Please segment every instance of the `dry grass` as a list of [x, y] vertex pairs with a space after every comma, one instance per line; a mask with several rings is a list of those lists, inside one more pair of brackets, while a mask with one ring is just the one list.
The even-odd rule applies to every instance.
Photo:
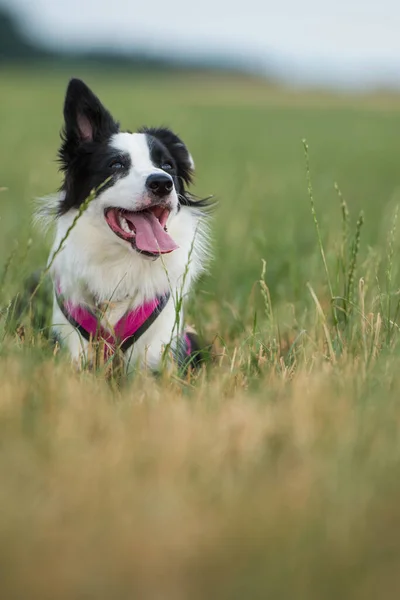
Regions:
[[239, 376], [222, 366], [188, 396], [186, 388], [166, 378], [162, 384], [141, 375], [132, 386], [115, 394], [101, 379], [84, 374], [79, 376], [65, 365], [47, 361], [30, 367], [12, 358], [1, 362], [0, 557], [2, 568], [2, 598], [185, 598], [378, 598], [394, 598], [399, 584], [398, 565], [400, 549], [398, 539], [400, 487], [396, 478], [400, 462], [398, 376], [395, 369], [379, 379], [379, 389], [374, 391], [374, 369], [367, 379], [362, 369], [348, 363], [324, 366], [311, 375], [301, 370], [290, 384], [276, 374], [269, 377], [255, 393], [248, 390]]

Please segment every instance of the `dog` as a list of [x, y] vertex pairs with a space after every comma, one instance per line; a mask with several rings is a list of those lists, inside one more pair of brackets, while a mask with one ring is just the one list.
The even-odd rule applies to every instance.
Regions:
[[174, 132], [165, 127], [142, 127], [137, 132], [124, 131], [87, 85], [79, 79], [71, 79], [68, 84], [64, 105], [64, 122], [58, 156], [64, 180], [58, 194], [46, 200], [39, 213], [48, 222], [55, 222], [55, 237], [48, 264], [54, 288], [53, 295], [52, 330], [59, 343], [67, 347], [73, 361], [81, 366], [90, 362], [93, 343], [101, 342], [106, 362], [119, 353], [126, 371], [136, 365], [158, 371], [167, 349], [179, 365], [190, 362], [199, 350], [197, 338], [193, 333], [184, 329], [184, 305], [193, 283], [205, 269], [209, 255], [209, 199], [198, 200], [188, 192], [194, 173], [194, 162], [186, 145]]

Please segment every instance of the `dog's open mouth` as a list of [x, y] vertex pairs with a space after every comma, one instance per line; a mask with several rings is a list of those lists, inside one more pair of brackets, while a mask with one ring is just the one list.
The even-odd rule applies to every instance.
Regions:
[[175, 242], [166, 231], [166, 222], [171, 211], [164, 206], [158, 205], [142, 211], [135, 212], [117, 208], [108, 208], [105, 212], [105, 218], [112, 231], [119, 237], [128, 242], [137, 250], [142, 253], [152, 256], [169, 253], [179, 248]]

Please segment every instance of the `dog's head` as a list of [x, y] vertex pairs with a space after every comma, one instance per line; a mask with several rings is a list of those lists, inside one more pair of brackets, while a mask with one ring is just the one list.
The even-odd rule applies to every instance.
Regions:
[[114, 236], [116, 243], [122, 244], [146, 257], [155, 258], [162, 254], [170, 253], [178, 247], [168, 232], [168, 224], [184, 204], [191, 204], [185, 188], [191, 181], [194, 165], [190, 154], [181, 139], [167, 128], [143, 128], [135, 133], [121, 132], [118, 124], [90, 89], [81, 80], [73, 79], [69, 84], [66, 95], [64, 109], [65, 121], [59, 157], [64, 175], [63, 192], [59, 207], [59, 215], [78, 210], [95, 189], [97, 195], [85, 212], [85, 218], [95, 219], [98, 224], [104, 228], [104, 234]]

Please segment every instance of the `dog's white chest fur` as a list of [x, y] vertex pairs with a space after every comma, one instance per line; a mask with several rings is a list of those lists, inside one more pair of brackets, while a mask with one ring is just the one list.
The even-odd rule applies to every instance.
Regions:
[[[129, 247], [115, 246], [102, 229], [88, 225], [89, 215], [82, 215], [66, 240], [60, 253], [56, 256], [51, 270], [53, 278], [59, 285], [65, 297], [75, 304], [91, 307], [94, 303], [104, 310], [103, 326], [110, 331], [126, 312], [134, 309], [148, 301], [169, 292], [170, 296], [167, 305], [148, 329], [126, 354], [126, 363], [133, 367], [139, 363], [154, 369], [158, 367], [164, 346], [179, 338], [184, 322], [183, 305], [193, 282], [204, 268], [206, 248], [206, 222], [196, 214], [196, 210], [184, 206], [175, 217], [169, 230], [179, 248], [172, 253], [152, 261], [144, 259]], [[62, 313], [54, 296], [52, 327], [57, 339], [67, 346], [73, 359], [80, 362], [86, 360], [88, 344]], [[59, 246], [72, 220], [73, 215], [59, 219], [57, 233], [50, 259]]]

